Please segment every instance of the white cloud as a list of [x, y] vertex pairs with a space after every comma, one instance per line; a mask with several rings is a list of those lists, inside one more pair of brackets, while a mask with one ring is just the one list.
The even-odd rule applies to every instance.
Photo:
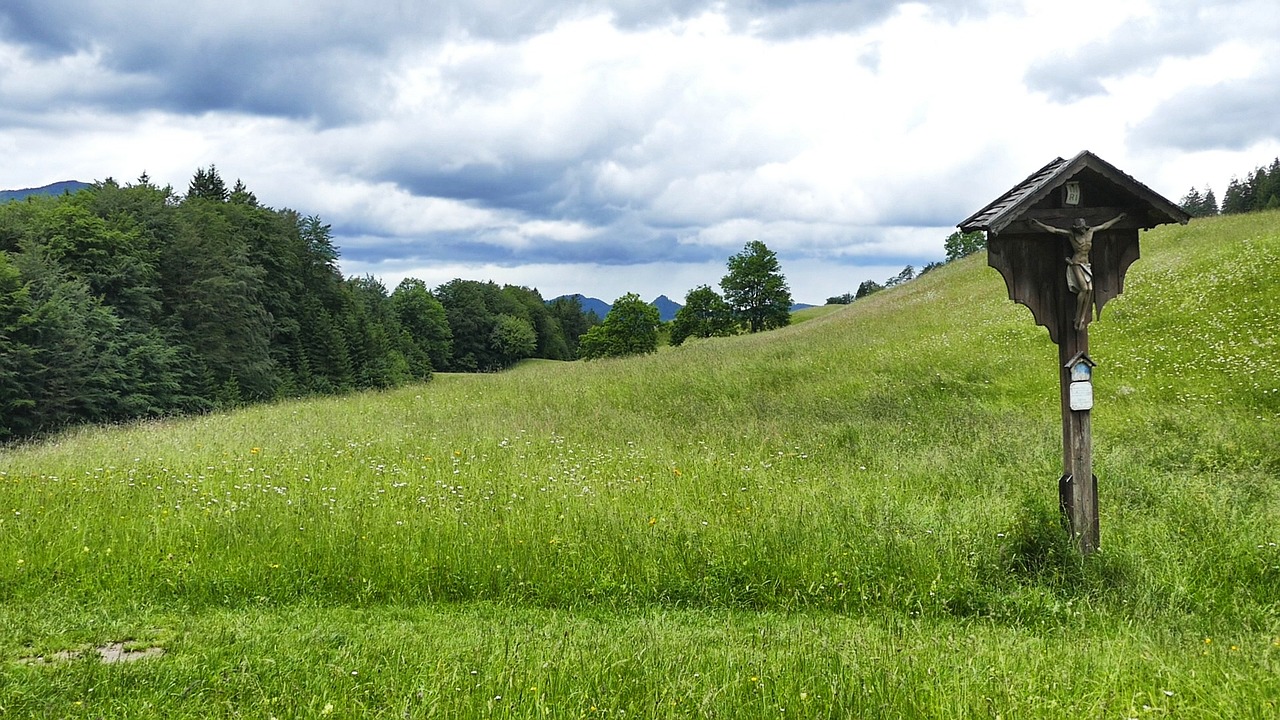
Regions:
[[1082, 0], [1078, 2], [730, 4], [675, 0], [663, 3], [443, 3], [379, 8], [353, 2], [188, 4], [183, 11], [144, 2], [108, 10], [96, 3], [9, 1], [0, 20], [0, 188], [26, 187], [64, 179], [134, 178], [142, 171], [182, 192], [195, 169], [216, 163], [226, 179], [242, 178], [264, 203], [319, 215], [334, 226], [347, 270], [397, 280], [420, 270], [424, 280], [490, 279], [612, 299], [630, 289], [679, 298], [694, 285], [718, 283], [725, 259], [749, 240], [763, 239], [796, 274], [792, 289], [809, 301], [852, 291], [863, 278], [882, 281], [905, 265], [939, 258], [951, 226], [1053, 158], [1090, 149], [1174, 200], [1190, 186], [1216, 185], [1280, 154], [1280, 129], [1273, 120], [1280, 24], [1270, 0], [1206, 3], [1185, 0]]

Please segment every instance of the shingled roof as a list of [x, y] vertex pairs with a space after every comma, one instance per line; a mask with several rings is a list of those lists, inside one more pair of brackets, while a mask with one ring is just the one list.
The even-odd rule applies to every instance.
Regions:
[[1186, 224], [1191, 216], [1174, 204], [1132, 177], [1088, 151], [1083, 151], [1069, 161], [1058, 157], [961, 223], [958, 227], [965, 232], [984, 230], [995, 235], [1020, 218], [1034, 205], [1084, 170], [1089, 169], [1144, 204], [1148, 216], [1143, 228], [1171, 222]]

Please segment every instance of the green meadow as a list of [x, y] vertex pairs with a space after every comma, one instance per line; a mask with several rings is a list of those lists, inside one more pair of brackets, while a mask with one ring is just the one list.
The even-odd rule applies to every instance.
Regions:
[[[1205, 219], [1142, 234], [1142, 256], [1090, 335], [1095, 360], [1094, 465], [1100, 488], [1102, 551], [1082, 560], [1067, 541], [1056, 509], [1061, 450], [1056, 349], [979, 253], [851, 305], [810, 310], [782, 331], [690, 342], [644, 357], [583, 363], [531, 362], [497, 375], [446, 375], [395, 391], [272, 404], [205, 416], [76, 431], [0, 451], [0, 717], [1009, 718], [1280, 718], [1280, 212]], [[103, 662], [98, 650], [115, 646], [127, 662]]]

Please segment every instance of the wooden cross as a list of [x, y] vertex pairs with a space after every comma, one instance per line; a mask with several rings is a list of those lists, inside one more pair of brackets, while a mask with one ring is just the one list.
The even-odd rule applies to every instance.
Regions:
[[1188, 213], [1086, 150], [1069, 161], [1057, 158], [959, 225], [962, 232], [986, 231], [988, 240], [988, 263], [1003, 275], [1011, 299], [1029, 307], [1037, 323], [1046, 327], [1053, 342], [1057, 344], [1063, 435], [1063, 473], [1059, 480], [1059, 502], [1071, 536], [1083, 554], [1091, 554], [1100, 547], [1100, 529], [1096, 475], [1093, 471], [1091, 427], [1093, 361], [1089, 355], [1088, 325], [1108, 301], [1122, 292], [1126, 269], [1139, 258], [1138, 231], [1169, 222], [1188, 223]]

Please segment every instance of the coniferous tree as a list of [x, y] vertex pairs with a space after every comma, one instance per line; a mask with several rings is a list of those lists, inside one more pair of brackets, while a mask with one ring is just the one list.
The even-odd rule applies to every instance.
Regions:
[[915, 271], [913, 265], [907, 265], [896, 275], [890, 278], [885, 282], [884, 287], [887, 288], [896, 286], [914, 279], [915, 275]]
[[227, 202], [229, 195], [226, 187], [215, 166], [211, 164], [208, 169], [202, 168], [198, 169], [190, 182], [187, 195], [188, 199], [197, 198], [220, 203]]
[[562, 331], [568, 351], [568, 359], [577, 359], [579, 355], [580, 338], [596, 325], [600, 324], [601, 320], [593, 311], [584, 311], [579, 296], [566, 296], [554, 299], [548, 303], [548, 308]]
[[228, 197], [228, 202], [236, 204], [258, 207], [258, 201], [255, 194], [250, 191], [240, 179], [237, 179]]
[[1222, 203], [1221, 214], [1238, 214], [1250, 211], [1250, 193], [1246, 184], [1241, 182], [1238, 178], [1232, 177], [1227, 186]]
[[118, 338], [121, 321], [95, 297], [83, 281], [67, 276], [42, 248], [32, 247], [16, 259], [29, 291], [30, 346], [34, 350], [31, 374], [28, 379], [34, 405], [31, 425], [33, 430], [50, 430], [80, 422], [98, 422], [123, 418], [120, 392], [124, 389], [123, 350]]
[[196, 382], [203, 386], [203, 394], [256, 400], [274, 397], [276, 378], [270, 352], [271, 319], [262, 304], [265, 271], [249, 262], [249, 247], [221, 211], [224, 206], [199, 198], [189, 198], [178, 208], [179, 234], [161, 256], [166, 306], [175, 322], [176, 339], [191, 350]]
[[300, 381], [305, 388], [319, 392], [336, 392], [352, 389], [355, 385], [347, 339], [342, 335], [343, 317], [347, 307], [347, 294], [342, 291], [343, 279], [337, 264], [338, 253], [332, 242], [332, 228], [316, 215], [295, 217], [298, 239], [301, 245], [301, 287], [299, 337], [293, 354], [305, 358], [305, 367], [299, 367]]
[[34, 352], [28, 332], [34, 320], [30, 316], [29, 288], [24, 284], [18, 268], [11, 263], [6, 252], [0, 250], [0, 441], [32, 432], [35, 425], [34, 411], [36, 402], [32, 379], [36, 371]]
[[1203, 196], [1198, 189], [1192, 187], [1179, 203], [1179, 207], [1185, 212], [1194, 217], [1199, 217], [1203, 215], [1205, 201]]
[[345, 280], [345, 289], [350, 295], [349, 309], [346, 315], [346, 337], [356, 381], [359, 387], [381, 388], [390, 387], [410, 379], [409, 365], [400, 346], [404, 336], [385, 289], [381, 282], [371, 276]]
[[160, 307], [155, 290], [156, 275], [154, 254], [146, 251], [137, 230], [130, 222], [127, 230], [111, 227], [77, 196], [55, 204], [40, 219], [37, 230], [41, 245], [51, 261], [62, 269], [69, 277], [83, 281], [91, 293], [116, 310], [121, 317], [144, 319], [153, 317]]
[[1280, 158], [1276, 158], [1272, 163], [1263, 173], [1263, 176], [1257, 189], [1257, 203], [1259, 211], [1280, 208]]
[[337, 313], [333, 311], [317, 297], [304, 298], [299, 340], [294, 353], [303, 360], [299, 363], [299, 383], [306, 389], [314, 392], [327, 393], [339, 392], [352, 389], [356, 386], [347, 339], [342, 333], [342, 327], [339, 319], [342, 315], [342, 294], [339, 288]]
[[1260, 211], [1265, 208], [1266, 200], [1265, 194], [1267, 183], [1267, 175], [1266, 170], [1262, 167], [1257, 167], [1249, 178], [1246, 184], [1247, 189], [1246, 194], [1249, 211]]
[[1211, 187], [1207, 187], [1203, 196], [1202, 211], [1204, 216], [1213, 216], [1219, 214], [1219, 208], [1217, 200]]

